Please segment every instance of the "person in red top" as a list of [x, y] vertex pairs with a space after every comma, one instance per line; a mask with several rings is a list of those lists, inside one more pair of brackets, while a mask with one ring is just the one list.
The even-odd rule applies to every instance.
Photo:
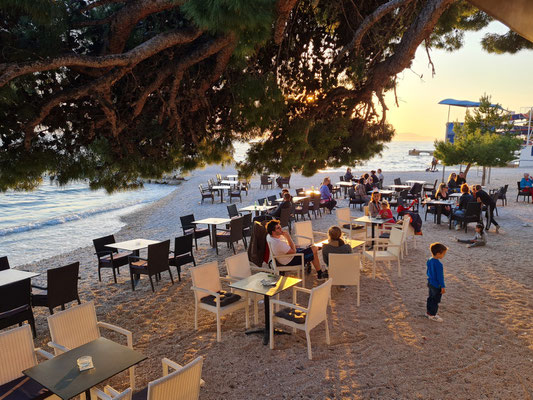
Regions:
[[384, 199], [381, 203], [381, 210], [379, 211], [379, 215], [381, 218], [387, 220], [383, 222], [390, 223], [394, 223], [396, 222], [392, 213], [389, 203], [385, 200]]

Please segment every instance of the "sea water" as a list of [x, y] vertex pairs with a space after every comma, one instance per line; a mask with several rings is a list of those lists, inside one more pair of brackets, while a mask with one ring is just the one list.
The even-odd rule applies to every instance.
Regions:
[[[425, 153], [418, 156], [412, 156], [408, 154], [411, 149], [434, 151], [434, 142], [430, 141], [394, 141], [386, 144], [382, 153], [373, 157], [369, 160], [350, 167], [352, 167], [353, 172], [367, 172], [371, 169], [375, 170], [380, 167], [383, 171], [424, 171], [431, 166], [432, 156]], [[236, 161], [240, 161], [244, 160], [246, 152], [249, 148], [248, 144], [239, 143], [235, 145], [235, 150], [234, 157]], [[328, 169], [325, 171], [336, 172], [345, 172], [347, 165], [337, 169]]]
[[143, 189], [116, 193], [109, 195], [103, 190], [91, 191], [86, 183], [74, 183], [61, 187], [49, 182], [40, 185], [34, 192], [18, 192], [10, 191], [0, 194], [0, 256], [8, 256], [10, 265], [14, 266], [36, 261], [92, 244], [92, 239], [116, 232], [125, 224], [120, 220], [120, 216], [133, 212], [144, 205], [159, 199], [170, 193], [175, 187], [166, 185], [146, 184]]

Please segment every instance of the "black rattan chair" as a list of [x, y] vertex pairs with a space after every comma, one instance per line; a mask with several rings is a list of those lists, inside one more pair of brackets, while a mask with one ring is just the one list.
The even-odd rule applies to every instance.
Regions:
[[205, 198], [206, 199], [211, 199], [212, 201], [212, 205], [214, 202], [214, 196], [213, 192], [209, 189], [204, 189], [202, 185], [200, 183], [199, 188], [201, 195], [201, 204], [203, 204]]
[[236, 254], [234, 243], [239, 242], [237, 241], [242, 240], [246, 248], [247, 246], [244, 240], [243, 233], [243, 217], [234, 217], [230, 222], [230, 229], [217, 229], [216, 234], [214, 239], [215, 241], [216, 254], [218, 255], [218, 242], [226, 242], [233, 250], [234, 254]]
[[4, 257], [0, 257], [0, 271], [6, 270], [10, 269], [9, 261], [7, 256], [2, 256]]
[[260, 180], [260, 187], [263, 188], [267, 189], [269, 185], [272, 190], [273, 186], [273, 180], [267, 175], [261, 175]]
[[181, 281], [181, 266], [192, 262], [195, 267], [196, 264], [193, 253], [193, 234], [188, 234], [175, 238], [174, 251], [169, 252], [174, 255], [169, 257], [169, 265], [177, 267], [178, 277], [179, 281]]
[[35, 322], [31, 306], [31, 283], [30, 279], [25, 279], [13, 283], [2, 286], [2, 295], [0, 299], [0, 329], [2, 329], [17, 324], [21, 326], [23, 321], [28, 321], [31, 327], [34, 339], [36, 336]]
[[184, 235], [192, 233], [195, 241], [195, 246], [197, 250], [198, 248], [197, 243], [197, 239], [208, 236], [211, 245], [211, 238], [209, 228], [197, 228], [193, 222], [195, 219], [194, 214], [188, 214], [190, 215], [181, 216], [180, 219], [182, 227], [183, 233]]
[[449, 229], [451, 229], [453, 219], [462, 223], [465, 229], [465, 234], [467, 231], [468, 223], [474, 222], [477, 223], [481, 222], [481, 203], [477, 202], [469, 202], [467, 205], [464, 216], [457, 215], [455, 214], [451, 214], [449, 220]]
[[531, 198], [531, 192], [528, 190], [523, 190], [520, 185], [520, 181], [517, 182], [518, 191], [516, 201], [518, 202], [519, 195], [524, 197], [524, 201], [527, 199], [528, 204], [529, 203]]
[[253, 222], [252, 221], [252, 215], [251, 213], [247, 213], [243, 215], [243, 240], [245, 244], [245, 247], [247, 247], [247, 237], [251, 237], [252, 233]]
[[238, 217], [239, 215], [239, 211], [238, 213], [237, 206], [234, 204], [230, 204], [232, 205], [227, 205], [227, 209], [229, 218]]
[[53, 313], [53, 309], [58, 306], [65, 311], [65, 304], [76, 300], [80, 305], [81, 303], [78, 292], [79, 268], [79, 261], [71, 264], [57, 268], [47, 269], [47, 286], [43, 287], [36, 285], [32, 285], [32, 287], [42, 290], [42, 293], [32, 293], [32, 304], [35, 308], [37, 306], [48, 307], [51, 315]]
[[298, 219], [298, 214], [299, 216], [300, 214], [305, 222], [305, 215], [306, 215], [311, 219], [309, 212], [309, 202], [310, 202], [309, 198], [304, 198], [301, 204], [303, 204], [300, 206], [296, 206], [294, 212], [295, 217]]
[[94, 238], [93, 242], [98, 260], [98, 277], [101, 282], [101, 268], [112, 268], [114, 281], [117, 284], [116, 273], [120, 274], [119, 267], [128, 264], [128, 257], [133, 254], [130, 252], [119, 252], [118, 250], [107, 247], [108, 244], [116, 243], [114, 235], [110, 235], [95, 239]]
[[145, 259], [135, 256], [129, 256], [130, 263], [129, 265], [132, 290], [135, 290], [135, 286], [134, 275], [148, 275], [153, 293], [155, 291], [152, 276], [156, 276], [156, 282], [161, 273], [168, 270], [172, 284], [174, 283], [169, 264], [169, 254], [170, 240], [166, 240], [155, 244], [149, 245], [148, 250], [147, 258]]

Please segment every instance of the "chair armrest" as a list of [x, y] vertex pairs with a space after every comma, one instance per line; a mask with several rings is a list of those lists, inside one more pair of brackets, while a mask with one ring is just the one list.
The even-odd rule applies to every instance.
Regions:
[[54, 355], [46, 351], [41, 349], [42, 348], [35, 348], [34, 351], [37, 354], [47, 359], [51, 359], [55, 356]]
[[221, 279], [223, 279], [228, 282], [231, 283], [237, 282], [238, 281], [243, 279], [235, 277], [227, 276], [225, 277], [221, 277]]
[[[163, 372], [163, 376], [167, 376], [169, 368], [171, 368], [177, 371], [183, 368], [181, 365], [172, 361], [167, 358], [163, 358], [162, 361]], [[205, 383], [204, 379], [200, 379], [200, 384], [202, 387]]]
[[123, 335], [126, 336], [127, 340], [127, 344], [129, 348], [133, 349], [133, 347], [132, 332], [123, 328], [107, 323], [98, 321], [96, 326], [108, 329]]
[[305, 239], [309, 241], [312, 246], [313, 243], [313, 239], [309, 237], [300, 235], [294, 235], [294, 238], [300, 238]]
[[[276, 256], [272, 255], [271, 257], [276, 259], [280, 257], [295, 256], [300, 256], [302, 258], [302, 262], [303, 260], [304, 254], [302, 253], [294, 253], [290, 254], [278, 255]], [[271, 273], [273, 272], [271, 271], [267, 271]], [[279, 266], [283, 266], [285, 265], [281, 265]]]
[[298, 295], [297, 297], [298, 292], [309, 294], [311, 293], [311, 290], [306, 288], [297, 286], [293, 286], [293, 303], [296, 304]]
[[49, 343], [48, 341], [48, 346], [52, 348], [56, 349], [64, 353], [65, 352], [69, 351], [70, 349], [64, 346], [58, 344], [52, 341], [50, 341]]
[[212, 295], [218, 298], [220, 297], [220, 294], [216, 292], [211, 291], [207, 289], [197, 287], [193, 286], [191, 286], [191, 290], [196, 291], [202, 292], [207, 294]]
[[30, 287], [39, 289], [43, 290], [47, 290], [47, 287], [44, 287], [33, 284], [30, 285], [32, 286]]
[[[270, 302], [272, 304], [279, 304], [279, 305], [291, 308], [305, 312], [308, 312], [308, 309], [304, 307], [291, 303], [286, 302], [284, 301], [273, 299], [271, 299]], [[272, 306], [271, 308], [272, 312], [274, 308]]]

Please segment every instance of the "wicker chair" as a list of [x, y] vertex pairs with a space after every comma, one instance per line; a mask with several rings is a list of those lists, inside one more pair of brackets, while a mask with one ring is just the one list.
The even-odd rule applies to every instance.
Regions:
[[267, 175], [261, 175], [260, 180], [260, 188], [264, 188], [267, 189], [269, 185], [271, 190], [273, 187], [273, 180]]
[[101, 269], [106, 268], [112, 268], [114, 281], [117, 284], [116, 273], [120, 274], [119, 267], [128, 264], [128, 257], [133, 254], [130, 252], [121, 252], [116, 249], [110, 248], [106, 245], [116, 243], [114, 235], [109, 235], [101, 238], [94, 239], [93, 242], [95, 249], [95, 253], [98, 258], [98, 277], [101, 282]]
[[10, 266], [7, 255], [2, 257], [0, 257], [0, 271], [5, 270], [11, 269], [10, 268]]
[[193, 253], [193, 234], [189, 234], [178, 237], [176, 237], [174, 243], [174, 250], [169, 253], [174, 255], [169, 257], [169, 265], [177, 267], [178, 277], [179, 281], [181, 281], [181, 266], [185, 265], [192, 262], [195, 267], [196, 264]]
[[182, 227], [183, 233], [184, 235], [192, 233], [195, 241], [195, 246], [198, 250], [197, 239], [208, 236], [211, 245], [211, 237], [210, 232], [208, 228], [197, 228], [193, 221], [195, 221], [194, 213], [189, 215], [181, 216], [180, 219]]
[[33, 335], [36, 338], [36, 333], [35, 322], [31, 306], [31, 283], [30, 278], [15, 282], [2, 286], [2, 295], [0, 299], [0, 329], [2, 329], [16, 324], [20, 324], [25, 321], [28, 321], [32, 329]]
[[58, 306], [65, 311], [65, 304], [74, 301], [81, 304], [78, 292], [79, 268], [79, 261], [71, 264], [57, 268], [47, 269], [47, 286], [43, 287], [35, 285], [32, 285], [33, 288], [41, 289], [42, 293], [32, 293], [32, 304], [35, 308], [36, 306], [49, 307], [50, 314], [54, 314], [53, 309]]
[[135, 286], [134, 275], [148, 275], [153, 293], [155, 291], [152, 276], [156, 276], [156, 282], [161, 273], [168, 270], [172, 284], [174, 283], [169, 263], [169, 254], [170, 240], [166, 240], [158, 243], [149, 245], [148, 248], [148, 254], [146, 259], [136, 256], [130, 256], [130, 274], [132, 290], [135, 290]]
[[53, 355], [38, 348], [34, 348], [32, 333], [28, 324], [0, 333], [0, 377], [0, 399], [15, 399], [60, 399], [34, 380], [26, 378], [22, 371], [38, 365], [37, 354], [38, 354], [48, 359], [53, 358]]
[[209, 197], [212, 201], [212, 205], [214, 202], [214, 195], [212, 190], [203, 188], [204, 187], [200, 184], [199, 183], [199, 188], [201, 195], [201, 204], [203, 204], [204, 200], [205, 199], [209, 199]]
[[243, 217], [237, 217], [230, 220], [230, 229], [221, 229], [217, 228], [214, 240], [215, 241], [216, 254], [218, 255], [218, 242], [224, 242], [228, 243], [233, 250], [234, 254], [236, 254], [235, 245], [233, 245], [241, 239], [246, 249], [247, 245], [244, 239], [243, 232]]

